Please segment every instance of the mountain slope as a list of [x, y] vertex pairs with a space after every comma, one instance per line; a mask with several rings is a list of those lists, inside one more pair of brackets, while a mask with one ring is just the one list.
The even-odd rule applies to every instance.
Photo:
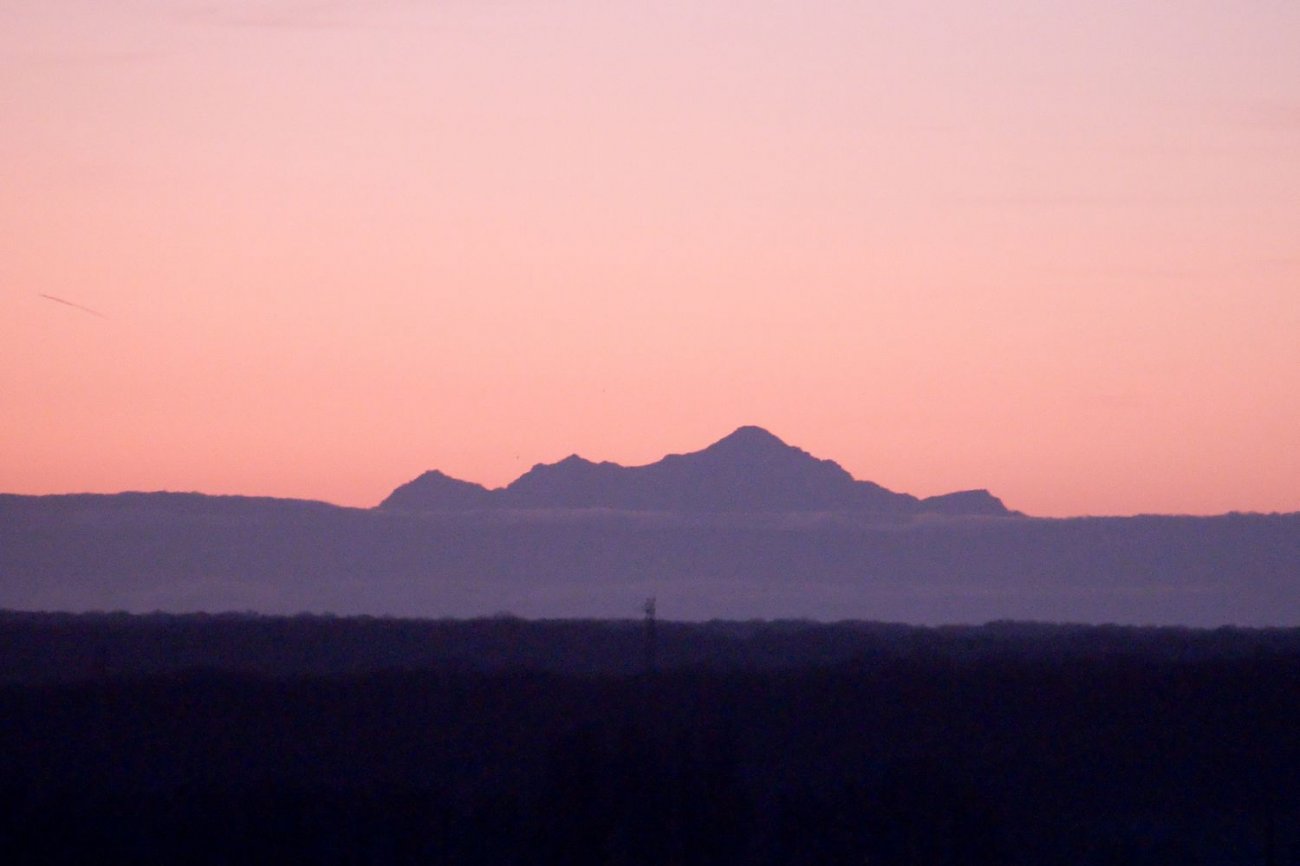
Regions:
[[491, 506], [491, 493], [481, 485], [452, 478], [437, 470], [431, 470], [398, 487], [381, 503], [380, 507], [419, 510], [468, 510]]
[[1008, 515], [1008, 510], [987, 491], [968, 491], [921, 500], [853, 477], [834, 461], [817, 458], [758, 427], [745, 426], [698, 452], [669, 455], [652, 464], [627, 468], [611, 462], [594, 463], [575, 455], [553, 464], [539, 464], [504, 488], [493, 491], [431, 471], [394, 491], [379, 507], [387, 509], [450, 511], [485, 508], [538, 509], [561, 508], [604, 508], [637, 511], [704, 512], [764, 512], [853, 511], [900, 518], [928, 512], [952, 515]]

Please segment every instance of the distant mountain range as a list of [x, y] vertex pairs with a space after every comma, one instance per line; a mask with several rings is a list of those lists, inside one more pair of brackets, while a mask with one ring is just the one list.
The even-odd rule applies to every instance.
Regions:
[[1047, 519], [1018, 515], [984, 490], [920, 499], [853, 478], [832, 461], [817, 459], [758, 428], [745, 427], [707, 448], [635, 468], [571, 458], [535, 468], [497, 491], [432, 472], [396, 489], [379, 507], [360, 509], [299, 500], [176, 493], [28, 496], [0, 494], [0, 608], [77, 611], [239, 611], [469, 617], [508, 611], [528, 618], [636, 617], [646, 596], [656, 596], [665, 619], [863, 619], [935, 624], [1009, 619], [1091, 623], [1300, 626], [1300, 513]]
[[629, 511], [684, 512], [856, 512], [892, 517], [909, 517], [921, 514], [1009, 516], [1014, 514], [986, 490], [971, 490], [924, 498], [894, 492], [872, 482], [856, 480], [835, 461], [820, 459], [786, 443], [761, 427], [745, 426], [698, 452], [669, 455], [649, 465], [628, 467], [609, 462], [594, 463], [575, 454], [553, 464], [538, 464], [504, 488], [490, 489], [431, 470], [394, 490], [379, 506], [384, 509], [418, 511], [460, 511], [498, 509], [602, 508]]

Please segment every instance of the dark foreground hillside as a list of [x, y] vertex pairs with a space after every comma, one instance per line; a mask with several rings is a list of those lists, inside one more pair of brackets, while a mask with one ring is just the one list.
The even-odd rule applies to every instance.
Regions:
[[[658, 672], [570, 671], [440, 664], [350, 673], [257, 673], [233, 669], [96, 672], [64, 680], [30, 677], [0, 685], [0, 856], [2, 862], [596, 864], [1092, 864], [1300, 864], [1300, 656], [1291, 633], [1183, 633], [1179, 638], [1136, 630], [1092, 630], [1093, 643], [1048, 626], [984, 629], [899, 631], [859, 656], [791, 664], [662, 664]], [[785, 635], [793, 653], [833, 634], [811, 626]], [[510, 622], [521, 640], [540, 641], [548, 625]], [[676, 651], [670, 627], [661, 651]]]

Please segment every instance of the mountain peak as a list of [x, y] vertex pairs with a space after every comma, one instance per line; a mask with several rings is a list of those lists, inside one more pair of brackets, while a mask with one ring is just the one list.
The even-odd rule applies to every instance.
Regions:
[[438, 470], [430, 470], [411, 481], [398, 487], [380, 504], [380, 508], [423, 510], [459, 510], [486, 507], [489, 503], [489, 491], [480, 485], [454, 478]]
[[1003, 504], [986, 492], [967, 492], [929, 498], [924, 505], [915, 497], [890, 491], [868, 481], [859, 481], [836, 462], [816, 457], [755, 425], [744, 425], [700, 451], [669, 455], [654, 463], [629, 468], [608, 462], [596, 463], [573, 454], [553, 464], [538, 464], [501, 490], [490, 491], [431, 472], [395, 492], [383, 505], [414, 508], [424, 499], [431, 510], [490, 507], [522, 509], [569, 508], [605, 508], [634, 511], [692, 512], [765, 512], [848, 511], [907, 517], [926, 512], [957, 515], [1007, 513]]
[[709, 452], [720, 451], [755, 453], [768, 451], [795, 450], [781, 439], [763, 428], [752, 425], [746, 425], [738, 428], [730, 434], [704, 449]]

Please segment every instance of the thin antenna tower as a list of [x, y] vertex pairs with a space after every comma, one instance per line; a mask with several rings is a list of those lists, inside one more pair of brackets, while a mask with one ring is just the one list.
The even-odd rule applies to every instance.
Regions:
[[653, 596], [646, 599], [643, 606], [643, 611], [645, 615], [645, 667], [647, 672], [654, 672], [657, 668], [657, 644], [656, 621], [656, 600]]

